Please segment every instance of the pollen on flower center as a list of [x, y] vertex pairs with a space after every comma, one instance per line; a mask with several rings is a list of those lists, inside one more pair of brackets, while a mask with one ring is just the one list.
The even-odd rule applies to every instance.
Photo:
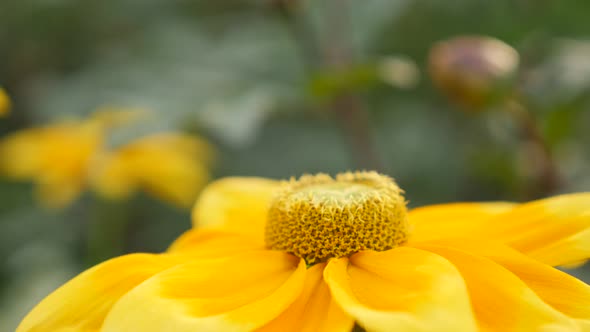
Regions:
[[408, 228], [406, 203], [401, 190], [391, 178], [374, 172], [339, 173], [335, 179], [325, 174], [302, 176], [299, 180], [291, 179], [275, 197], [271, 204], [267, 221], [265, 238], [268, 248], [289, 252], [304, 259], [309, 265], [325, 261], [330, 258], [344, 257], [363, 250], [385, 251], [407, 242]]

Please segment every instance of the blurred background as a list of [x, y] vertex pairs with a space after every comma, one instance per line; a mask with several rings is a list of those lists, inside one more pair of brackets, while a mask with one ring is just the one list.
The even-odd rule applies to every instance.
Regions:
[[[0, 271], [0, 331], [12, 331], [25, 313], [50, 291], [89, 266], [126, 252], [160, 252], [190, 225], [190, 207], [206, 181], [229, 175], [286, 178], [307, 173], [376, 169], [397, 179], [413, 207], [434, 203], [491, 200], [523, 201], [560, 193], [590, 190], [590, 25], [587, 20], [590, 4], [588, 0], [454, 0], [450, 1], [420, 0], [311, 1], [295, 0], [107, 0], [90, 2], [67, 0], [1, 0], [0, 9], [0, 101]], [[583, 267], [572, 272], [588, 281], [590, 274]]]

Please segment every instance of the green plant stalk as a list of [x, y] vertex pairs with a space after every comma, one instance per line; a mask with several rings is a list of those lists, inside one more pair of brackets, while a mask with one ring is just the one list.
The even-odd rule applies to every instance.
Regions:
[[110, 202], [96, 198], [94, 207], [95, 213], [91, 214], [87, 230], [87, 243], [86, 264], [92, 266], [106, 260], [125, 253], [127, 248], [128, 230], [130, 219], [127, 202]]
[[559, 173], [558, 168], [554, 160], [549, 147], [542, 135], [533, 116], [525, 107], [521, 102], [514, 98], [507, 102], [507, 110], [513, 117], [521, 129], [523, 137], [536, 149], [530, 154], [538, 157], [531, 161], [530, 167], [534, 167], [538, 168], [535, 174], [537, 177], [536, 185], [529, 189], [528, 198], [532, 199], [551, 195], [556, 193], [562, 185], [562, 180]]
[[[303, 53], [311, 73], [316, 73], [320, 67], [322, 72], [348, 72], [355, 65], [350, 37], [346, 32], [350, 24], [348, 17], [348, 5], [346, 0], [326, 0], [323, 13], [326, 30], [326, 36], [319, 38], [312, 28], [310, 22], [304, 19], [301, 13], [301, 0], [277, 0], [273, 2], [288, 24]], [[334, 115], [349, 143], [356, 168], [383, 171], [381, 162], [374, 144], [369, 119], [369, 114], [362, 98], [350, 88], [330, 96], [325, 104], [329, 112]]]

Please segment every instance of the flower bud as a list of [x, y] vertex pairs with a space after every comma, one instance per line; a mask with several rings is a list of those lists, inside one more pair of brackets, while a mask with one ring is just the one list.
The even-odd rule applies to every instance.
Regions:
[[429, 71], [435, 85], [449, 98], [454, 102], [470, 110], [480, 110], [503, 98], [510, 89], [517, 71], [519, 60], [519, 55], [512, 47], [501, 41], [490, 37], [480, 36], [463, 36], [440, 42], [434, 45], [429, 54]]

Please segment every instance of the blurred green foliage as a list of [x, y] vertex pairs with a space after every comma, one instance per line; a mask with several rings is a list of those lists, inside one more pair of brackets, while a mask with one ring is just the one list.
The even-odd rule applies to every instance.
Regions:
[[[110, 144], [117, 145], [139, 135], [173, 128], [201, 133], [217, 147], [219, 158], [213, 171], [216, 177], [238, 175], [284, 178], [304, 173], [344, 171], [358, 166], [349, 147], [351, 138], [326, 106], [326, 99], [344, 92], [359, 95], [369, 113], [370, 134], [385, 173], [394, 176], [407, 193], [411, 206], [462, 200], [525, 200], [531, 165], [523, 151], [519, 129], [503, 112], [496, 110], [470, 115], [455, 107], [433, 88], [426, 73], [428, 52], [434, 42], [457, 35], [483, 34], [502, 39], [520, 52], [522, 64], [517, 88], [539, 123], [563, 179], [561, 193], [590, 189], [590, 101], [590, 25], [586, 22], [590, 4], [587, 0], [452, 0], [348, 1], [348, 20], [342, 29], [334, 29], [328, 1], [286, 1], [297, 6], [290, 14], [280, 9], [281, 0], [107, 0], [90, 2], [67, 0], [3, 0], [0, 4], [0, 84], [12, 95], [14, 106], [11, 117], [0, 120], [0, 135], [58, 118], [87, 115], [101, 105], [141, 107], [154, 111], [156, 118], [117, 133]], [[0, 187], [0, 331], [12, 330], [25, 312], [52, 289], [86, 267], [113, 256], [136, 251], [160, 251], [190, 225], [189, 211], [174, 208], [141, 194], [128, 202], [106, 202], [88, 193], [65, 211], [47, 211], [37, 206], [31, 196], [31, 185], [4, 180]], [[419, 84], [410, 88], [393, 86], [382, 80], [376, 71], [384, 58], [399, 56], [413, 60], [422, 74]], [[346, 40], [352, 59], [346, 67], [335, 69], [321, 56]]]

